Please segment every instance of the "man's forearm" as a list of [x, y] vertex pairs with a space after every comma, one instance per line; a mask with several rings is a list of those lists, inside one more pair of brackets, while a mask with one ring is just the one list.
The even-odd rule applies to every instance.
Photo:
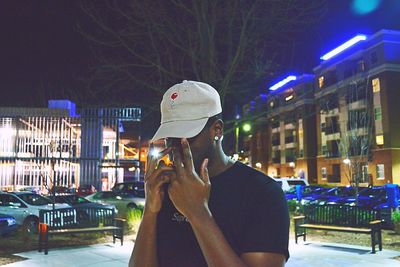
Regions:
[[242, 260], [233, 250], [229, 244], [226, 240], [223, 234], [210, 213], [206, 213], [201, 218], [193, 219], [189, 219], [198, 242], [201, 248], [203, 254], [209, 267], [222, 267], [226, 266], [233, 267], [242, 267], [247, 266]]
[[156, 229], [157, 225], [157, 214], [145, 211], [140, 225], [132, 254], [129, 263], [129, 267], [158, 267], [156, 237], [157, 233]]

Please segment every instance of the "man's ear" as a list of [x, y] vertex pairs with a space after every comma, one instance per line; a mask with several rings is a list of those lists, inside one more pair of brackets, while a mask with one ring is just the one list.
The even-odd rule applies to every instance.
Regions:
[[214, 137], [218, 137], [220, 140], [223, 135], [224, 124], [222, 120], [221, 119], [217, 119], [213, 124], [211, 128], [212, 128], [212, 133]]

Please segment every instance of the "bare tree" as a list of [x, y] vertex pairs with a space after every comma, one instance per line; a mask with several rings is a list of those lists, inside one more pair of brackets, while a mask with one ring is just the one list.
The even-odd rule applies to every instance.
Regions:
[[[326, 120], [326, 129], [330, 129], [330, 133], [338, 133], [340, 137], [334, 140], [338, 154], [333, 153], [333, 157], [339, 156], [344, 164], [345, 168], [344, 172], [349, 184], [353, 186], [357, 193], [361, 182], [368, 182], [368, 163], [370, 160], [370, 154], [373, 143], [373, 124], [374, 120], [372, 106], [372, 93], [368, 86], [369, 82], [369, 78], [352, 81], [338, 93], [338, 100], [331, 99], [331, 102], [327, 101], [326, 104], [325, 114], [329, 114], [333, 107], [337, 107], [340, 111], [339, 116], [333, 116]], [[332, 101], [337, 101], [337, 103], [332, 104]]]
[[326, 1], [314, 0], [301, 1], [283, 0], [228, 1], [224, 0], [168, 0], [141, 1], [137, 0], [126, 1], [109, 0], [105, 1], [83, 1], [81, 7], [86, 16], [86, 20], [80, 23], [78, 28], [90, 43], [97, 62], [88, 85], [99, 95], [111, 97], [115, 94], [124, 94], [132, 102], [151, 107], [158, 106], [160, 95], [171, 85], [183, 79], [193, 79], [207, 82], [219, 89], [223, 103], [242, 103], [244, 97], [250, 95], [251, 90], [257, 90], [258, 86], [272, 70], [276, 69], [293, 45], [293, 37], [319, 19], [323, 14]]

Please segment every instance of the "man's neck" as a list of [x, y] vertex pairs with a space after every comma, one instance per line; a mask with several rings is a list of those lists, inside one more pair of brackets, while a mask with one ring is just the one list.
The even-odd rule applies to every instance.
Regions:
[[208, 165], [208, 169], [209, 175], [210, 177], [214, 177], [223, 172], [229, 168], [233, 165], [234, 161], [229, 158], [224, 152], [220, 146], [218, 146], [210, 157]]

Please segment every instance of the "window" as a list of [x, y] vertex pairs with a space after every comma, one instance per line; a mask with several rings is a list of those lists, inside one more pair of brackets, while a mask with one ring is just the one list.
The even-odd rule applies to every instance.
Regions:
[[293, 88], [288, 88], [290, 89], [286, 90], [284, 95], [285, 97], [285, 101], [289, 101], [293, 99], [294, 97], [294, 92]]
[[363, 165], [362, 168], [362, 174], [360, 182], [364, 183], [367, 182], [368, 182], [368, 165]]
[[322, 167], [321, 170], [322, 179], [325, 180], [327, 179], [327, 171], [326, 167]]
[[374, 110], [374, 116], [375, 120], [381, 120], [382, 118], [382, 114], [381, 107], [375, 107]]
[[319, 88], [323, 88], [324, 86], [324, 76], [320, 76], [318, 80], [319, 86]]
[[365, 71], [365, 61], [364, 60], [360, 60], [359, 62], [358, 60], [358, 70], [362, 72]]
[[371, 58], [371, 63], [372, 65], [378, 62], [378, 59], [376, 51], [375, 51], [370, 54]]
[[384, 171], [384, 164], [377, 164], [376, 167], [377, 179], [379, 179], [383, 180], [385, 178]]
[[328, 182], [333, 183], [339, 183], [341, 182], [340, 171], [340, 164], [332, 164], [332, 175], [329, 175], [328, 178]]
[[285, 97], [285, 101], [289, 101], [293, 99], [294, 98], [293, 94]]
[[379, 145], [384, 145], [384, 139], [383, 135], [377, 135], [376, 138], [376, 144]]
[[380, 92], [380, 82], [379, 78], [376, 78], [372, 80], [372, 84], [373, 92], [374, 93]]

